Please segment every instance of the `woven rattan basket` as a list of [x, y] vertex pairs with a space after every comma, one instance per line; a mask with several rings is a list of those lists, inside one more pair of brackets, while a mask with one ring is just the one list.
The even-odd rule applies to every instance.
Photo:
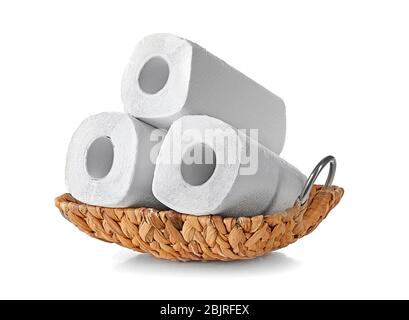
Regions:
[[316, 185], [312, 188], [308, 201], [303, 205], [297, 204], [284, 212], [250, 217], [225, 217], [218, 215], [197, 216], [178, 213], [174, 211], [160, 211], [150, 208], [134, 208], [116, 209], [93, 206], [81, 203], [67, 193], [55, 199], [55, 203], [65, 218], [87, 234], [98, 239], [115, 243], [140, 252], [148, 252], [159, 258], [178, 260], [233, 260], [253, 258], [284, 247], [313, 231], [339, 201], [343, 194], [343, 189], [335, 186], [325, 187]]
[[[120, 245], [141, 252], [147, 252], [159, 258], [174, 260], [234, 260], [254, 258], [284, 247], [311, 233], [340, 201], [344, 192], [342, 188], [331, 185], [335, 174], [336, 164], [334, 157], [328, 156], [319, 162], [307, 180], [305, 187], [293, 207], [282, 212], [246, 217], [230, 217], [219, 215], [198, 216], [179, 213], [171, 210], [161, 211], [151, 208], [108, 208], [89, 205], [79, 202], [69, 194], [63, 194], [55, 199], [55, 203], [64, 217], [82, 231], [95, 238]], [[331, 164], [327, 180], [324, 186], [313, 185], [316, 179], [322, 170], [327, 164]]]

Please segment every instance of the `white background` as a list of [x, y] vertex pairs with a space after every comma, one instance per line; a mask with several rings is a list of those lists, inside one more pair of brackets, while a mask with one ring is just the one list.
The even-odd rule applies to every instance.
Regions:
[[[32, 1], [6, 1], [0, 2], [0, 173], [0, 298], [211, 298], [220, 299], [325, 298], [409, 298], [408, 204], [409, 68], [409, 5], [407, 1], [222, 1]], [[168, 32], [192, 39], [283, 98], [286, 102], [288, 119], [288, 135], [282, 156], [307, 174], [321, 157], [334, 153], [339, 165], [335, 183], [346, 189], [342, 202], [313, 234], [278, 252], [253, 261], [230, 263], [182, 263], [162, 261], [90, 238], [65, 221], [54, 206], [54, 197], [66, 191], [64, 184], [65, 154], [72, 132], [86, 116], [103, 111], [121, 111], [120, 82], [123, 70], [137, 41], [142, 37], [153, 32]]]

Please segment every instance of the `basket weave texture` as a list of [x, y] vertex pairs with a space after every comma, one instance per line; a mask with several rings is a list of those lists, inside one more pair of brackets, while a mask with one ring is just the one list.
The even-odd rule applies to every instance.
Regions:
[[95, 238], [120, 245], [141, 252], [147, 252], [159, 258], [174, 260], [234, 260], [254, 258], [284, 247], [313, 231], [318, 225], [339, 202], [344, 192], [342, 188], [334, 186], [326, 187], [315, 185], [310, 193], [309, 200], [303, 205], [298, 204], [282, 212], [248, 217], [227, 217], [216, 215], [197, 216], [179, 213], [171, 210], [161, 211], [151, 208], [122, 208], [118, 209], [101, 207], [84, 204], [76, 200], [69, 194], [63, 194], [55, 199], [55, 203], [64, 217], [82, 231]]

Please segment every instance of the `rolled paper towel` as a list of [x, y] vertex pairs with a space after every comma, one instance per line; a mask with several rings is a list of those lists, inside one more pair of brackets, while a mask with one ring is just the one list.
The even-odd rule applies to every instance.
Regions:
[[123, 76], [122, 85], [122, 99], [127, 112], [158, 128], [169, 128], [173, 121], [184, 115], [207, 115], [218, 118], [238, 128], [248, 129], [253, 128], [259, 129], [259, 142], [272, 151], [278, 154], [282, 151], [285, 139], [286, 123], [285, 106], [283, 100], [196, 44], [189, 41], [170, 34], [154, 34], [146, 37], [138, 43]]
[[151, 160], [155, 161], [161, 142], [150, 140], [153, 130], [159, 130], [126, 114], [120, 113], [102, 113], [91, 116], [83, 121], [73, 135], [68, 151], [66, 165], [66, 184], [70, 193], [77, 199], [88, 204], [110, 207], [151, 206], [159, 208], [165, 208], [152, 194], [152, 181], [155, 164]]
[[170, 128], [162, 144], [157, 160], [153, 182], [153, 193], [157, 199], [167, 206], [179, 212], [199, 215], [208, 214], [243, 215], [254, 215], [266, 212], [280, 211], [293, 206], [306, 181], [306, 177], [297, 169], [263, 146], [258, 143], [254, 136], [236, 129], [221, 120], [206, 116], [185, 116], [176, 121]]

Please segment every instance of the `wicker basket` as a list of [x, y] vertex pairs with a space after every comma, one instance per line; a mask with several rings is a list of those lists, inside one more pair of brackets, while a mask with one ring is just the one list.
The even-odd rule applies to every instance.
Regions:
[[75, 225], [82, 231], [95, 238], [120, 245], [141, 252], [148, 252], [159, 258], [175, 260], [233, 260], [253, 258], [284, 247], [313, 231], [318, 225], [339, 202], [343, 194], [343, 189], [335, 186], [323, 186], [315, 185], [310, 192], [308, 200], [302, 205], [298, 202], [295, 206], [283, 212], [249, 217], [225, 217], [218, 215], [197, 216], [179, 213], [174, 211], [161, 211], [151, 208], [127, 208], [117, 209], [100, 207], [84, 204], [76, 200], [69, 194], [65, 194], [55, 199], [55, 203], [64, 217]]

